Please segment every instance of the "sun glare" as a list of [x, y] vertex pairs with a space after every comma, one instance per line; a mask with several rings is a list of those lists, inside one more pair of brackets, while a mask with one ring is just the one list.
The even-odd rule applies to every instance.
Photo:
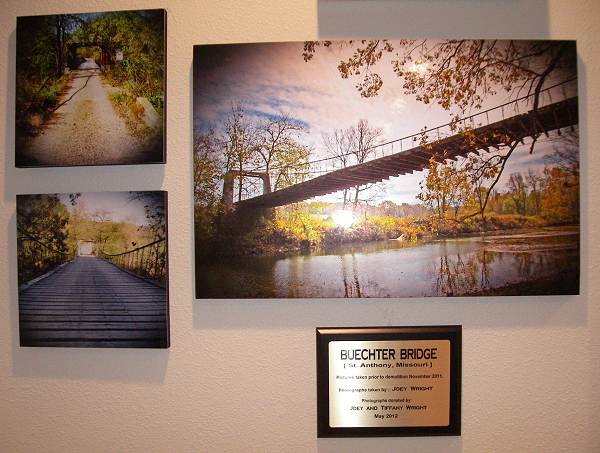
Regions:
[[355, 220], [354, 215], [351, 211], [339, 210], [332, 213], [332, 218], [336, 226], [343, 228], [347, 228], [351, 227]]

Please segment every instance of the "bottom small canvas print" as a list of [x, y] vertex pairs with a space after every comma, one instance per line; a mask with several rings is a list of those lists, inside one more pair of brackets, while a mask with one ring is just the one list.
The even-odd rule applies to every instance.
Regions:
[[140, 192], [109, 192], [17, 195], [17, 241], [19, 296], [19, 329], [21, 346], [159, 348], [169, 347], [167, 231], [167, 194], [162, 191], [144, 191]]

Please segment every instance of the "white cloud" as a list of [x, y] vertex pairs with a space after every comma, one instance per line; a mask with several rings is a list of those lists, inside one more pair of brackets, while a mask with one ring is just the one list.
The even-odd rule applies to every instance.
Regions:
[[397, 97], [399, 98], [394, 99], [391, 105], [394, 110], [399, 113], [399, 112], [403, 112], [406, 110], [407, 104], [406, 100], [403, 98]]

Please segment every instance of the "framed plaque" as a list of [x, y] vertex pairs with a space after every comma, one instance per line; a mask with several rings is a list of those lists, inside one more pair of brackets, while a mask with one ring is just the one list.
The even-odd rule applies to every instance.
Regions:
[[377, 327], [317, 328], [317, 369], [318, 437], [362, 437], [460, 435], [461, 345], [461, 326], [420, 326], [416, 327]]

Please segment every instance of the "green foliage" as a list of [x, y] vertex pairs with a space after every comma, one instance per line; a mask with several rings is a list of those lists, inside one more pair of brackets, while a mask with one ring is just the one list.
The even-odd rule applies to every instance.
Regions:
[[69, 217], [67, 209], [55, 195], [19, 195], [17, 202], [18, 271], [19, 284], [25, 283], [35, 277], [48, 271], [57, 265], [68, 260], [71, 254], [67, 242], [67, 225]]
[[[72, 208], [70, 212], [57, 195], [18, 195], [17, 206], [19, 284], [23, 283], [54, 268], [58, 265], [71, 259], [77, 251], [79, 241], [90, 241], [94, 243], [94, 253], [118, 254], [140, 247], [165, 237], [166, 231], [166, 215], [163, 194], [158, 192], [131, 192], [131, 200], [143, 202], [148, 224], [141, 226], [121, 221], [114, 221], [110, 212], [100, 210], [89, 211], [77, 204], [78, 194], [70, 194], [69, 198]], [[157, 258], [163, 266], [166, 261], [166, 250], [163, 246]]]
[[151, 104], [159, 111], [162, 111], [164, 108], [164, 97], [162, 93], [152, 93], [148, 95], [148, 99]]
[[544, 169], [544, 175], [546, 179], [545, 188], [541, 196], [541, 208], [543, 217], [549, 222], [554, 224], [567, 223], [579, 223], [579, 174], [574, 172], [569, 172], [557, 167], [552, 167]]
[[[99, 14], [70, 14], [43, 16], [19, 17], [17, 23], [16, 96], [16, 125], [23, 132], [32, 133], [41, 121], [32, 121], [31, 116], [45, 114], [57, 104], [58, 98], [70, 77], [65, 72], [66, 62], [77, 61], [87, 57], [98, 60], [101, 48], [112, 59], [105, 67], [107, 77], [114, 85], [118, 85], [130, 98], [146, 97], [160, 113], [164, 106], [163, 77], [164, 37], [163, 16], [161, 11], [128, 11]], [[122, 62], [114, 61], [117, 49], [125, 54]]]
[[110, 94], [110, 98], [111, 102], [119, 104], [127, 104], [131, 101], [131, 97], [124, 93], [119, 91], [120, 92], [115, 92]]
[[200, 242], [209, 240], [215, 233], [215, 219], [221, 209], [219, 191], [221, 184], [222, 170], [219, 163], [220, 155], [218, 140], [214, 132], [211, 129], [208, 133], [198, 134], [194, 137], [193, 158], [194, 202], [194, 216], [196, 240]]
[[539, 228], [548, 224], [543, 218], [535, 216], [527, 216], [516, 214], [502, 214], [490, 213], [485, 218], [485, 223], [481, 217], [470, 217], [460, 222], [447, 220], [440, 221], [437, 217], [431, 217], [427, 222], [429, 231], [432, 236], [443, 237], [455, 237], [467, 234], [472, 234], [479, 233], [483, 231], [497, 231], [528, 228]]
[[60, 93], [68, 81], [68, 77], [63, 76], [66, 62], [69, 42], [72, 30], [82, 22], [80, 15], [65, 14], [61, 15], [21, 17], [17, 20], [16, 96], [16, 125], [21, 132], [30, 133], [34, 131], [40, 121], [31, 121], [31, 115], [45, 113], [54, 106]]
[[[262, 178], [268, 174], [271, 190], [278, 190], [304, 180], [307, 160], [310, 154], [310, 149], [300, 144], [297, 137], [305, 132], [304, 128], [284, 114], [259, 121], [249, 119], [240, 105], [233, 107], [229, 116], [224, 123], [224, 131], [220, 134], [211, 129], [206, 132], [197, 132], [194, 137], [193, 162], [194, 181], [195, 225], [196, 239], [198, 243], [219, 242], [221, 236], [228, 233], [217, 229], [228, 228], [229, 215], [233, 209], [230, 198], [241, 199], [246, 192], [249, 182], [256, 181], [262, 182]], [[311, 232], [310, 219], [306, 219], [307, 229], [304, 241], [315, 235]], [[300, 236], [293, 226], [289, 233], [291, 238]], [[224, 193], [227, 186], [230, 192]], [[237, 190], [234, 195], [234, 184]]]
[[313, 244], [319, 243], [323, 234], [327, 227], [331, 228], [334, 224], [330, 221], [327, 221], [316, 215], [309, 212], [301, 203], [297, 205], [284, 210], [283, 209], [277, 210], [274, 223], [275, 228], [281, 231], [284, 235], [297, 241], [307, 241]]
[[130, 134], [135, 137], [142, 138], [147, 137], [153, 134], [158, 134], [158, 130], [153, 130], [147, 126], [143, 119], [144, 113], [144, 109], [142, 105], [135, 100], [137, 99], [126, 92], [119, 91], [117, 92], [110, 93], [109, 98], [115, 112], [124, 120]]
[[[154, 12], [148, 11], [141, 12], [127, 11], [124, 12], [114, 12], [103, 14], [81, 26], [73, 35], [73, 42], [92, 42], [96, 43], [109, 52], [113, 60], [106, 68], [111, 81], [133, 97], [146, 97], [158, 111], [162, 111], [164, 95], [163, 90], [164, 68], [163, 64], [164, 54], [164, 30], [161, 11]], [[123, 52], [123, 61], [114, 60], [117, 51]]]
[[[464, 231], [474, 231], [498, 228], [494, 223], [497, 219], [490, 219], [489, 215], [493, 213], [500, 215], [516, 215], [519, 220], [535, 216], [538, 220], [533, 224], [558, 224], [579, 222], [579, 178], [578, 137], [576, 133], [571, 133], [560, 139], [554, 153], [547, 159], [549, 163], [541, 174], [530, 169], [526, 174], [516, 172], [510, 174], [506, 186], [502, 192], [493, 190], [501, 175], [505, 163], [514, 147], [504, 156], [499, 154], [485, 155], [471, 155], [460, 165], [453, 161], [441, 163], [431, 158], [427, 176], [421, 184], [421, 193], [417, 196], [436, 213], [436, 218], [431, 220], [433, 233], [441, 235], [454, 235]], [[518, 226], [505, 216], [506, 223], [500, 222], [506, 228], [523, 227], [522, 220]], [[478, 215], [481, 219], [476, 222], [472, 219]]]

